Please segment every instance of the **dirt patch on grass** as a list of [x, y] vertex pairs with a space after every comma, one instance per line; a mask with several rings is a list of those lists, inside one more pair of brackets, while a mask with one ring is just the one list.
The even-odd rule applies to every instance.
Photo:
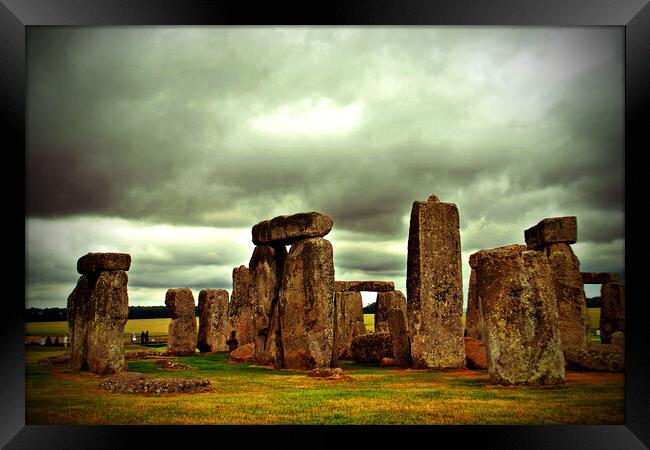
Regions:
[[172, 361], [168, 360], [156, 360], [153, 364], [160, 366], [161, 369], [170, 370], [184, 370], [193, 369], [192, 367], [182, 364], [176, 363]]
[[162, 394], [185, 393], [194, 393], [207, 392], [211, 390], [211, 384], [209, 380], [201, 378], [181, 378], [159, 379], [147, 379], [144, 374], [132, 372], [126, 372], [109, 377], [100, 383], [100, 389], [112, 392], [125, 393], [140, 393], [157, 395]]

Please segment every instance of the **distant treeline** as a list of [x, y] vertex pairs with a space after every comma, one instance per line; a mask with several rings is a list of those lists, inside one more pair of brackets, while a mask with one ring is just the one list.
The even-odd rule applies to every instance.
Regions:
[[[67, 308], [32, 308], [25, 309], [25, 322], [32, 322], [67, 321]], [[129, 319], [141, 319], [164, 318], [171, 318], [169, 310], [164, 306], [131, 306], [129, 309]], [[198, 305], [195, 312], [198, 316]]]

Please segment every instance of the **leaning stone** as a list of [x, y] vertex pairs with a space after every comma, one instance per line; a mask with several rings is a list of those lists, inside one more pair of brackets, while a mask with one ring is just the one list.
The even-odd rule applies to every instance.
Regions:
[[382, 281], [336, 281], [334, 288], [336, 292], [355, 291], [379, 292], [392, 291], [394, 290], [394, 282]]
[[548, 260], [543, 252], [525, 250], [524, 245], [478, 251], [476, 268], [477, 294], [480, 298], [481, 332], [485, 346], [490, 382], [498, 384], [511, 385], [523, 384], [532, 385], [559, 384], [564, 382], [565, 372], [558, 320], [556, 294], [553, 276]]
[[90, 310], [87, 339], [87, 358], [89, 371], [98, 374], [118, 373], [126, 370], [127, 366], [124, 354], [124, 328], [128, 319], [128, 294], [127, 289], [128, 277], [126, 272], [120, 270], [100, 272], [90, 299]]
[[463, 337], [462, 308], [463, 303], [459, 222], [458, 210], [455, 204], [438, 202], [433, 195], [430, 202], [415, 201], [412, 206], [409, 231], [407, 269], [407, 305], [411, 338], [411, 354], [414, 368], [465, 368], [465, 358]]
[[333, 363], [339, 359], [344, 359], [348, 360], [352, 358], [350, 347], [351, 343], [353, 337], [367, 333], [364, 322], [363, 307], [362, 298], [360, 292], [335, 292], [334, 301], [334, 313], [335, 319], [334, 338], [334, 348]]
[[525, 230], [524, 234], [527, 247], [532, 250], [542, 250], [546, 245], [554, 243], [561, 243], [572, 244], [577, 241], [577, 218], [574, 216], [547, 218], [542, 220], [534, 226]]
[[468, 369], [478, 370], [483, 370], [488, 368], [484, 345], [483, 345], [482, 341], [471, 337], [465, 337], [466, 364]]
[[465, 324], [465, 336], [479, 340], [481, 339], [479, 314], [478, 297], [476, 294], [476, 285], [475, 254], [471, 254], [469, 260], [471, 269], [469, 281], [466, 317]]
[[296, 243], [292, 246], [286, 261], [280, 293], [280, 317], [282, 336], [283, 360], [285, 368], [307, 370], [331, 367], [333, 354], [334, 322], [334, 274], [333, 251], [331, 243], [323, 238], [309, 238]]
[[393, 290], [395, 291], [381, 292], [377, 293], [376, 302], [375, 319], [374, 328], [375, 332], [385, 332], [389, 331], [388, 320], [388, 316], [391, 309], [402, 309], [406, 314], [407, 306], [407, 301], [402, 292], [398, 290]]
[[71, 339], [70, 353], [71, 355], [70, 366], [73, 371], [85, 370], [88, 368], [87, 361], [87, 341], [88, 325], [90, 310], [90, 299], [92, 292], [93, 286], [96, 280], [96, 275], [92, 281], [88, 275], [82, 275], [78, 280], [76, 287], [69, 296], [67, 302], [67, 318]]
[[382, 332], [380, 333], [371, 333], [353, 338], [351, 348], [354, 360], [358, 362], [373, 363], [379, 363], [381, 359], [387, 357], [392, 358], [392, 345], [390, 332]]
[[198, 304], [199, 308], [199, 326], [197, 342], [197, 348], [202, 352], [214, 352], [227, 351], [228, 347], [226, 343], [230, 334], [230, 326], [228, 318], [228, 292], [223, 289], [206, 289], [200, 291]]
[[238, 341], [238, 345], [244, 345], [250, 343], [254, 343], [255, 339], [253, 312], [254, 307], [250, 295], [250, 272], [246, 266], [242, 265], [233, 269], [232, 277], [233, 279], [233, 286], [232, 293], [229, 305], [229, 314], [231, 327], [235, 332], [235, 337]]
[[623, 349], [615, 345], [607, 344], [601, 344], [599, 345], [590, 345], [583, 347], [578, 346], [565, 348], [564, 353], [568, 368], [576, 370], [583, 370], [617, 372], [625, 371], [625, 354]]
[[252, 240], [255, 245], [273, 244], [286, 245], [290, 245], [302, 239], [318, 237], [322, 237], [328, 234], [332, 228], [333, 222], [329, 216], [318, 212], [307, 212], [286, 216], [279, 216], [272, 219], [260, 222], [252, 228]]
[[307, 376], [311, 377], [328, 378], [340, 378], [343, 374], [343, 370], [340, 368], [317, 368], [307, 372]]
[[395, 361], [395, 365], [402, 366], [406, 366], [410, 365], [410, 343], [408, 334], [407, 319], [405, 309], [399, 308], [394, 308], [389, 311], [388, 318], [388, 328], [391, 338], [391, 352]]
[[611, 345], [613, 345], [624, 349], [625, 347], [625, 335], [624, 333], [620, 331], [616, 331], [611, 334]]
[[237, 348], [229, 353], [229, 363], [236, 364], [256, 364], [255, 353], [255, 349], [254, 344], [250, 343]]
[[256, 246], [249, 264], [250, 280], [249, 294], [253, 307], [254, 340], [256, 353], [257, 363], [261, 365], [270, 365], [278, 368], [282, 368], [282, 343], [280, 333], [279, 308], [279, 290], [287, 253], [284, 246], [268, 246]]
[[551, 243], [546, 246], [545, 250], [553, 275], [555, 285], [561, 342], [563, 346], [584, 346], [588, 344], [590, 337], [590, 323], [582, 279], [579, 269], [579, 262], [568, 243]]
[[189, 288], [177, 288], [175, 289], [169, 289], [166, 294], [165, 304], [170, 310], [172, 319], [169, 325], [168, 352], [178, 355], [186, 355], [195, 353], [197, 341], [197, 330], [195, 312], [195, 303], [192, 292]]
[[620, 277], [617, 273], [609, 272], [581, 272], [581, 276], [584, 284], [603, 284], [611, 282], [620, 282]]
[[81, 274], [88, 274], [103, 271], [115, 271], [117, 270], [128, 271], [131, 264], [131, 255], [124, 253], [89, 253], [77, 260], [77, 271]]
[[625, 333], [625, 291], [624, 284], [620, 283], [611, 282], [602, 285], [601, 290], [601, 299], [602, 303], [601, 307], [600, 318], [601, 342], [605, 344], [610, 344], [612, 333], [619, 331]]

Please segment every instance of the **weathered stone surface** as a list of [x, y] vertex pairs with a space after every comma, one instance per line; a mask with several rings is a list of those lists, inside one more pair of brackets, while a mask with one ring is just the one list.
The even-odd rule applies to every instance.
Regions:
[[333, 362], [339, 359], [351, 360], [352, 356], [350, 348], [352, 337], [367, 333], [364, 322], [362, 297], [360, 292], [335, 292], [334, 303], [335, 329], [334, 327], [334, 349]]
[[228, 349], [226, 342], [230, 336], [231, 327], [229, 322], [228, 311], [228, 292], [223, 289], [206, 289], [200, 291], [198, 304], [199, 308], [199, 327], [197, 341], [197, 348], [202, 352], [214, 352], [227, 351]]
[[128, 319], [128, 294], [127, 289], [128, 277], [126, 272], [120, 270], [100, 272], [90, 298], [90, 307], [87, 334], [87, 358], [89, 371], [99, 374], [119, 373], [126, 370], [126, 361], [124, 355], [124, 342], [123, 338], [124, 328]]
[[617, 273], [609, 272], [581, 272], [582, 279], [584, 284], [603, 284], [611, 282], [620, 282], [620, 277]]
[[458, 209], [455, 204], [438, 202], [433, 195], [430, 202], [415, 201], [412, 206], [408, 244], [407, 275], [407, 305], [411, 338], [411, 355], [414, 368], [459, 368], [465, 366], [462, 315], [463, 296], [462, 291], [461, 256]]
[[317, 212], [305, 212], [287, 216], [279, 216], [272, 219], [260, 222], [252, 228], [252, 241], [257, 245], [271, 244], [288, 245], [303, 239], [317, 237], [322, 237], [328, 234], [333, 225], [332, 219], [325, 214]]
[[589, 345], [584, 347], [576, 346], [570, 346], [564, 349], [564, 354], [568, 368], [576, 370], [607, 371], [610, 372], [619, 372], [624, 371], [625, 365], [625, 354], [623, 349], [615, 345], [607, 344]]
[[476, 339], [472, 337], [465, 337], [465, 344], [466, 360], [467, 368], [475, 370], [480, 369], [484, 370], [488, 368], [485, 350], [485, 348], [481, 340]]
[[476, 291], [476, 273], [475, 268], [471, 266], [472, 262], [472, 258], [470, 256], [470, 265], [471, 269], [468, 290], [468, 297], [465, 328], [465, 336], [480, 340], [481, 338], [479, 313], [478, 298]]
[[254, 343], [255, 339], [253, 312], [254, 307], [250, 295], [250, 272], [246, 266], [242, 265], [233, 269], [233, 286], [232, 293], [229, 305], [229, 314], [231, 327], [235, 332], [235, 337], [239, 345], [244, 345], [250, 343]]
[[605, 344], [610, 344], [612, 332], [620, 331], [625, 333], [625, 293], [624, 284], [620, 283], [611, 282], [602, 285], [601, 290], [601, 299], [602, 303], [601, 307], [600, 318], [601, 342]]
[[625, 334], [620, 331], [616, 331], [611, 334], [611, 340], [610, 338], [611, 345], [613, 345], [624, 349], [625, 347]]
[[195, 303], [192, 291], [188, 288], [177, 288], [175, 289], [169, 289], [166, 294], [165, 304], [170, 310], [172, 319], [169, 325], [168, 352], [178, 355], [194, 354], [196, 349], [197, 339], [197, 330], [195, 312]]
[[254, 251], [249, 264], [250, 280], [249, 294], [253, 307], [254, 340], [256, 353], [257, 363], [261, 365], [271, 365], [278, 368], [282, 368], [282, 344], [280, 332], [279, 309], [279, 290], [287, 253], [284, 246], [257, 246]]
[[391, 352], [396, 366], [410, 366], [410, 343], [408, 333], [408, 323], [405, 308], [392, 308], [388, 314], [388, 328], [391, 338]]
[[256, 364], [255, 351], [255, 347], [253, 343], [250, 343], [237, 348], [229, 353], [229, 363], [240, 364]]
[[374, 328], [375, 332], [385, 332], [389, 331], [388, 320], [388, 315], [391, 309], [402, 309], [406, 314], [407, 307], [407, 303], [403, 293], [398, 290], [393, 290], [395, 291], [381, 292], [377, 293], [376, 302], [375, 319]]
[[392, 343], [390, 333], [386, 332], [382, 332], [378, 333], [371, 333], [359, 336], [353, 338], [351, 348], [354, 360], [358, 362], [364, 362], [379, 363], [384, 357], [392, 358]]
[[590, 332], [590, 323], [582, 279], [579, 269], [579, 262], [568, 243], [551, 243], [546, 246], [545, 250], [553, 275], [555, 285], [560, 334], [560, 338], [563, 346], [584, 346], [588, 344]]
[[71, 357], [70, 366], [73, 371], [85, 370], [88, 368], [87, 361], [87, 338], [88, 324], [90, 309], [90, 299], [94, 285], [97, 277], [82, 275], [78, 280], [76, 287], [69, 296], [67, 302], [67, 317], [71, 338]]
[[317, 368], [307, 372], [307, 376], [313, 377], [326, 378], [339, 378], [343, 376], [343, 369], [339, 368]]
[[310, 370], [316, 368], [326, 368], [332, 365], [334, 329], [334, 274], [333, 251], [331, 243], [323, 238], [309, 238], [296, 243], [292, 246], [286, 261], [280, 293], [280, 315], [284, 368]]
[[379, 365], [381, 367], [392, 367], [400, 365], [396, 359], [388, 357], [385, 357], [380, 360]]
[[131, 255], [124, 253], [89, 253], [78, 259], [77, 264], [77, 271], [81, 274], [88, 274], [103, 271], [128, 271], [131, 264]]
[[564, 217], [545, 218], [536, 225], [525, 230], [524, 234], [527, 247], [533, 250], [542, 250], [546, 245], [554, 243], [564, 243], [571, 244], [577, 242], [577, 218], [574, 216], [568, 216]]
[[390, 281], [336, 281], [334, 288], [335, 292], [355, 291], [359, 292], [363, 291], [372, 292], [377, 292], [394, 291], [394, 282]]
[[522, 384], [538, 385], [563, 383], [565, 374], [563, 356], [559, 330], [554, 278], [548, 260], [543, 252], [526, 250], [524, 246], [516, 245], [478, 252], [476, 259], [476, 286], [481, 317], [483, 343], [485, 345], [489, 376], [492, 383], [509, 385]]

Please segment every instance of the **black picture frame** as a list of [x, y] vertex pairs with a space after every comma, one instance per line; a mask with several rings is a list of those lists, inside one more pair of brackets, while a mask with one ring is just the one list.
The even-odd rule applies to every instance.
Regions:
[[343, 433], [371, 447], [388, 439], [408, 445], [439, 446], [440, 440], [491, 448], [545, 448], [628, 449], [647, 448], [650, 444], [650, 405], [648, 389], [650, 355], [643, 314], [645, 307], [638, 274], [641, 269], [630, 262], [636, 250], [628, 244], [625, 255], [627, 304], [626, 347], [626, 425], [612, 426], [479, 426], [315, 427], [255, 426], [251, 427], [183, 426], [47, 426], [25, 425], [24, 320], [24, 285], [13, 281], [23, 275], [24, 245], [19, 242], [19, 236], [25, 236], [25, 197], [16, 194], [21, 176], [26, 174], [25, 141], [25, 48], [26, 27], [45, 25], [264, 25], [458, 25], [613, 26], [625, 27], [625, 88], [626, 240], [632, 243], [639, 234], [637, 221], [631, 220], [633, 204], [642, 209], [648, 201], [632, 187], [634, 170], [638, 170], [641, 155], [650, 148], [648, 127], [640, 118], [649, 110], [650, 8], [647, 0], [511, 0], [426, 2], [422, 1], [353, 1], [316, 4], [303, 2], [299, 8], [270, 3], [225, 2], [210, 0], [123, 0], [0, 0], [0, 80], [3, 90], [1, 105], [4, 140], [11, 143], [4, 151], [15, 158], [2, 177], [4, 198], [11, 213], [3, 218], [8, 242], [17, 248], [7, 259], [5, 300], [2, 318], [2, 382], [0, 386], [0, 442], [6, 449], [88, 448], [168, 448], [201, 440], [218, 446], [227, 438], [235, 442], [227, 445], [257, 445], [314, 447], [338, 445]]

